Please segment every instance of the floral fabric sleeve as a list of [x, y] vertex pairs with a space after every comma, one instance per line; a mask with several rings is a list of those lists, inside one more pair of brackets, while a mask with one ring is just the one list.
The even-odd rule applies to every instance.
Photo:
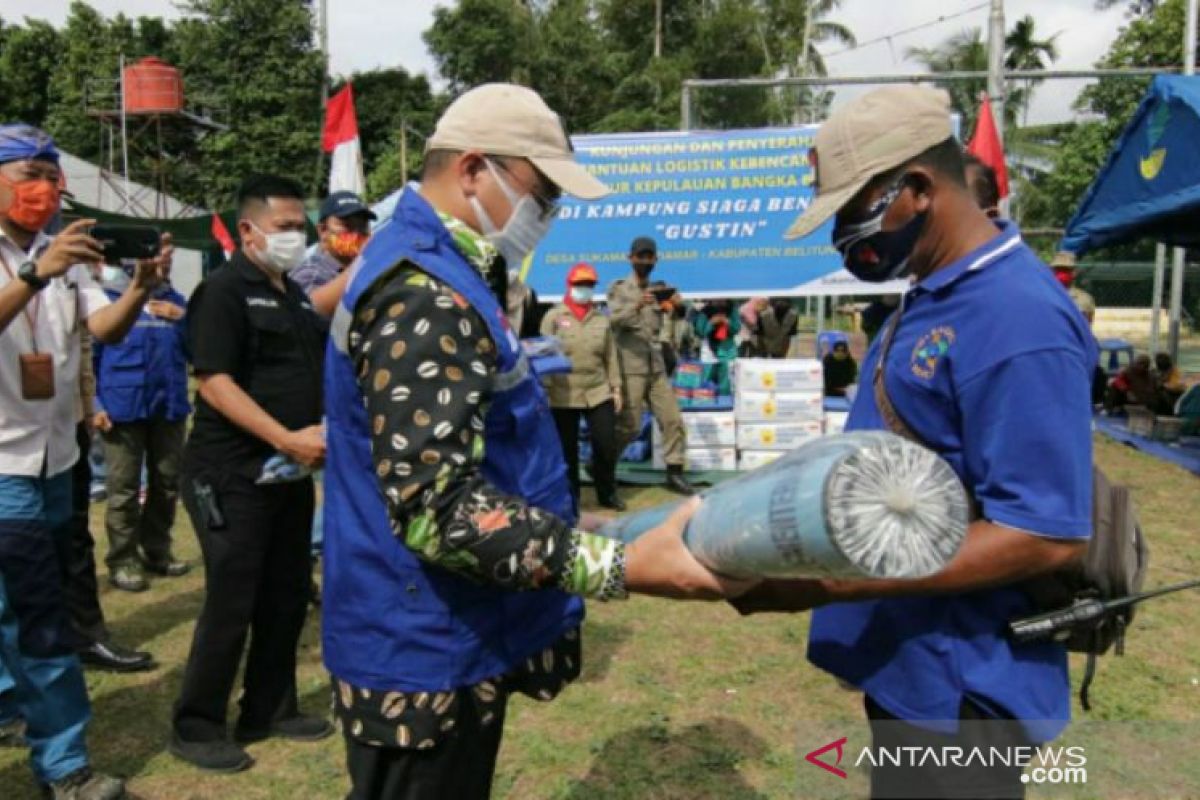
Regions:
[[483, 323], [462, 297], [418, 270], [402, 267], [361, 301], [350, 329], [349, 346], [370, 419], [373, 460], [395, 535], [422, 559], [475, 579], [514, 590], [550, 587], [602, 599], [624, 597], [624, 547], [618, 542], [570, 527], [560, 519], [494, 487], [483, 477], [484, 423], [496, 368], [495, 347]]

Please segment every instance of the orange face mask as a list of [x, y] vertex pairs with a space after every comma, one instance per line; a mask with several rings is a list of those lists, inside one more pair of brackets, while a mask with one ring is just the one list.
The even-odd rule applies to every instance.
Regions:
[[326, 238], [326, 246], [330, 253], [337, 259], [348, 262], [357, 257], [361, 252], [369, 238], [367, 234], [358, 232], [346, 231], [345, 232], [328, 234]]
[[12, 199], [3, 213], [14, 223], [23, 229], [32, 232], [38, 232], [47, 225], [60, 208], [60, 190], [58, 185], [52, 181], [42, 178], [14, 181], [0, 174], [0, 181], [9, 187], [12, 193]]

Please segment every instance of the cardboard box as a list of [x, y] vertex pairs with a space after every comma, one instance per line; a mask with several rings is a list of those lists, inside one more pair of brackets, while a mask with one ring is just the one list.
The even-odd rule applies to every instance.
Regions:
[[741, 422], [794, 422], [816, 420], [822, 420], [824, 413], [823, 405], [824, 399], [821, 392], [761, 392], [739, 391], [735, 404], [737, 419]]
[[738, 463], [738, 469], [742, 471], [753, 470], [771, 463], [784, 455], [784, 451], [778, 450], [744, 450], [739, 452]]
[[[734, 412], [698, 411], [686, 411], [682, 415], [687, 441], [687, 447], [693, 449], [708, 449], [724, 447], [734, 447], [736, 443], [736, 418]], [[653, 441], [656, 449], [662, 449], [662, 433], [656, 421], [654, 427]]]
[[[687, 448], [685, 455], [685, 468], [692, 471], [736, 471], [738, 467], [736, 449], [732, 447], [720, 448]], [[656, 448], [653, 453], [652, 466], [657, 469], [666, 469], [663, 450]]]
[[739, 424], [737, 431], [737, 446], [739, 450], [777, 450], [786, 451], [791, 450], [812, 439], [823, 435], [823, 422], [816, 420], [802, 422], [782, 423], [759, 422]]
[[827, 412], [825, 418], [825, 431], [827, 435], [843, 433], [848, 417], [848, 412]]
[[735, 383], [738, 393], [747, 392], [819, 392], [824, 390], [822, 363], [815, 359], [758, 359], [740, 358], [735, 361]]

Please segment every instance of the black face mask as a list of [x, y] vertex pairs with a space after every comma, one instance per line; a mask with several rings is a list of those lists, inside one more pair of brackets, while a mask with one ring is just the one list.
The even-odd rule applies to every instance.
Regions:
[[882, 230], [883, 220], [888, 210], [903, 190], [905, 178], [901, 177], [872, 207], [864, 221], [836, 226], [832, 235], [834, 247], [841, 253], [845, 268], [858, 279], [868, 282], [880, 283], [903, 277], [909, 273], [909, 259], [916, 244], [924, 230], [928, 212], [919, 212], [897, 230], [887, 231]]
[[647, 278], [652, 272], [655, 266], [654, 263], [633, 262], [633, 269], [639, 278]]

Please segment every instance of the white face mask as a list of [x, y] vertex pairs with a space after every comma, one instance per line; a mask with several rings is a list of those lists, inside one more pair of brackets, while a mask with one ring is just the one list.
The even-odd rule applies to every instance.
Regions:
[[582, 305], [589, 304], [592, 302], [594, 294], [594, 287], [572, 286], [570, 292], [571, 299], [576, 303]]
[[255, 223], [250, 224], [266, 239], [266, 248], [261, 250], [255, 247], [263, 264], [279, 274], [285, 273], [293, 269], [303, 261], [307, 247], [306, 234], [301, 231], [288, 231], [269, 233], [262, 231]]
[[531, 194], [519, 195], [511, 188], [490, 161], [485, 162], [512, 206], [512, 212], [503, 229], [498, 229], [476, 196], [470, 196], [469, 201], [483, 230], [484, 236], [495, 245], [508, 266], [513, 269], [518, 268], [546, 235], [553, 221], [553, 214], [544, 215], [537, 201]]

